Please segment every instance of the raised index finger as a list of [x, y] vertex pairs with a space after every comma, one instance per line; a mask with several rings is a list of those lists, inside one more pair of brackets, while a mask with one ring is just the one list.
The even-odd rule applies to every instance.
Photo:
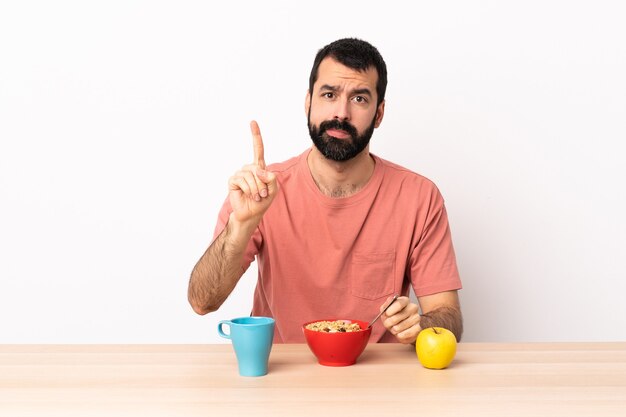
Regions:
[[261, 134], [260, 129], [256, 121], [252, 120], [250, 123], [251, 132], [253, 137], [254, 159], [254, 164], [258, 165], [263, 169], [265, 169], [264, 152], [264, 147]]

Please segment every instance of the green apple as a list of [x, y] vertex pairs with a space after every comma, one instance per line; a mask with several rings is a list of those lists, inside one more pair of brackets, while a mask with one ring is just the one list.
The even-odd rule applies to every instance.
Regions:
[[455, 356], [457, 343], [456, 338], [450, 330], [439, 327], [430, 327], [422, 330], [418, 335], [416, 342], [416, 352], [419, 360], [424, 367], [431, 369], [444, 369], [452, 362]]

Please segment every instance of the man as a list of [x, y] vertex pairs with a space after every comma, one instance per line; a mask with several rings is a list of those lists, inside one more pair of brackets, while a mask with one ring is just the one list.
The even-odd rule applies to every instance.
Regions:
[[[384, 116], [387, 78], [386, 64], [375, 47], [358, 39], [340, 39], [318, 51], [311, 73], [305, 106], [313, 146], [297, 157], [266, 167], [262, 137], [256, 121], [251, 123], [255, 160], [229, 178], [229, 195], [220, 213], [213, 241], [193, 270], [189, 285], [189, 301], [196, 313], [203, 314], [218, 310], [256, 255], [258, 263], [258, 280], [251, 314], [276, 318], [275, 342], [304, 342], [301, 326], [304, 322], [332, 318], [371, 319], [388, 304], [394, 294], [401, 294], [374, 326], [370, 341], [414, 343], [421, 329], [433, 326], [447, 327], [460, 339], [462, 331], [462, 320], [457, 290], [461, 288], [443, 199], [434, 184], [423, 177], [369, 153], [369, 141], [375, 128], [379, 127]], [[408, 299], [409, 285], [413, 286], [420, 306]]]

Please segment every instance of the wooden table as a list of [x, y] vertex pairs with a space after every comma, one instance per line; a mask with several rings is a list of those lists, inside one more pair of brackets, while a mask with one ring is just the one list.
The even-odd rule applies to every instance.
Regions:
[[274, 345], [270, 359], [270, 373], [262, 378], [239, 377], [231, 345], [0, 345], [0, 416], [203, 416], [380, 416], [594, 416], [626, 416], [626, 343], [500, 344], [479, 344], [461, 343], [452, 367], [441, 371], [428, 370], [419, 365], [412, 347], [394, 344], [370, 344], [355, 366], [336, 368], [318, 365], [306, 345]]

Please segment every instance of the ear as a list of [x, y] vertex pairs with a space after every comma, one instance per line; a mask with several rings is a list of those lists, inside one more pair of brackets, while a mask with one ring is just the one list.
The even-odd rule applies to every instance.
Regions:
[[383, 100], [378, 106], [375, 119], [375, 128], [379, 127], [383, 119], [385, 106], [385, 100]]
[[308, 89], [305, 98], [305, 116], [309, 117], [308, 116], [310, 108], [310, 98], [311, 100], [310, 92]]

